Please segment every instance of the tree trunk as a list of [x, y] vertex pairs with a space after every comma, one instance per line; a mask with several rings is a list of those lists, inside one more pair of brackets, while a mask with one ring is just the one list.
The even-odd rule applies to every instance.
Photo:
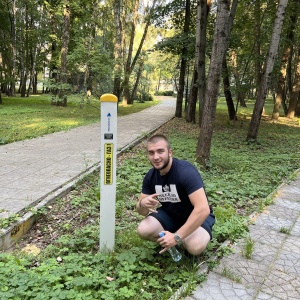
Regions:
[[189, 97], [185, 119], [188, 122], [196, 123], [196, 106], [198, 91], [197, 79], [198, 77], [197, 66], [194, 65], [193, 77], [192, 78], [190, 89]]
[[298, 99], [295, 112], [295, 116], [296, 116], [300, 117], [300, 92], [298, 95]]
[[[156, 90], [159, 91], [160, 89], [161, 75], [161, 68], [159, 71], [159, 77], [157, 86]], [[176, 85], [176, 79], [175, 81], [175, 87]]]
[[67, 90], [66, 86], [67, 82], [67, 60], [68, 48], [70, 37], [70, 8], [69, 3], [67, 3], [64, 8], [63, 28], [62, 39], [61, 58], [60, 79], [62, 86], [59, 91], [58, 98], [59, 98], [56, 104], [56, 105], [66, 107], [67, 105]]
[[289, 73], [288, 78], [291, 78], [291, 69], [290, 65], [291, 65], [292, 50], [295, 38], [295, 34], [294, 33], [297, 21], [299, 9], [299, 0], [293, 0], [293, 10], [290, 16], [288, 24], [287, 35], [287, 44], [284, 50], [281, 61], [281, 70], [278, 79], [276, 95], [273, 112], [272, 117], [275, 121], [279, 118], [280, 112], [280, 107], [282, 104], [284, 112], [286, 116], [288, 112], [286, 105], [286, 87], [287, 73]]
[[226, 58], [226, 55], [224, 55], [222, 66], [223, 72], [223, 81], [224, 93], [226, 100], [228, 111], [230, 121], [231, 120], [236, 120], [236, 113], [233, 101], [232, 96], [230, 89], [230, 84], [229, 75]]
[[15, 96], [16, 92], [16, 86], [15, 82], [17, 70], [16, 64], [17, 60], [17, 48], [16, 21], [16, 10], [17, 12], [16, 4], [16, 0], [11, 0], [12, 6], [12, 13], [9, 13], [11, 26], [11, 44], [10, 42], [12, 53], [12, 67], [10, 71], [12, 80], [10, 82], [10, 96]]
[[33, 85], [33, 94], [38, 94], [38, 79], [37, 72], [35, 72], [34, 80]]
[[285, 9], [289, 0], [279, 0], [279, 2], [274, 23], [274, 27], [269, 48], [261, 79], [261, 83], [259, 87], [257, 98], [254, 108], [247, 137], [247, 141], [253, 140], [257, 140], [257, 137], [262, 114], [264, 105], [266, 98], [269, 85], [270, 87], [271, 77], [272, 73], [276, 56], [278, 52], [278, 48], [279, 44], [281, 31], [285, 13]]
[[[195, 58], [194, 63], [194, 68], [189, 97], [188, 105], [186, 114], [185, 118], [187, 122], [196, 122], [196, 106], [198, 97], [198, 93], [200, 90], [202, 94], [201, 99], [202, 105], [204, 101], [205, 83], [205, 59], [206, 29], [208, 12], [211, 4], [211, 0], [198, 0], [197, 11], [196, 36]], [[201, 77], [201, 82], [199, 76], [199, 69], [203, 74]]]
[[119, 0], [115, 0], [114, 5], [114, 21], [116, 32], [114, 47], [114, 57], [115, 61], [114, 78], [114, 82], [113, 93], [119, 100], [121, 96], [121, 83], [122, 65], [121, 61], [122, 55], [122, 34], [121, 13], [121, 1]]
[[260, 84], [261, 72], [261, 41], [260, 43], [261, 35], [261, 2], [260, 0], [256, 0], [254, 4], [254, 11], [255, 33], [255, 37], [256, 37], [254, 46], [255, 58], [255, 78], [257, 88]]
[[21, 97], [25, 97], [26, 95], [26, 87], [27, 79], [28, 73], [27, 75], [28, 70], [27, 70], [28, 48], [28, 8], [27, 3], [25, 3], [25, 35], [22, 26], [21, 33], [21, 38], [23, 42], [21, 53], [21, 84], [20, 89]]
[[212, 0], [200, 0], [200, 16], [199, 33], [200, 37], [199, 42], [198, 60], [197, 64], [198, 78], [197, 80], [198, 84], [198, 89], [199, 111], [199, 126], [201, 125], [202, 117], [204, 106], [205, 97], [206, 79], [205, 59], [206, 55], [206, 39], [207, 23], [208, 15], [211, 5]]
[[137, 91], [139, 82], [142, 74], [144, 64], [144, 60], [141, 58], [140, 60], [139, 67], [137, 72], [135, 84], [130, 97], [132, 104], [134, 100], [134, 99], [136, 96]]
[[237, 59], [236, 55], [235, 50], [232, 50], [231, 53], [231, 58], [233, 65], [234, 72], [233, 70], [233, 72], [236, 84], [237, 96], [237, 103], [238, 103], [243, 107], [247, 107], [246, 104], [244, 94], [242, 91], [241, 82], [238, 70], [237, 69]]
[[178, 86], [179, 84], [178, 90], [176, 104], [175, 116], [181, 118], [182, 116], [182, 107], [184, 91], [185, 81], [186, 60], [187, 59], [183, 58], [182, 57], [180, 67], [180, 72]]
[[292, 91], [290, 95], [290, 99], [287, 116], [289, 118], [294, 118], [298, 100], [299, 96], [300, 88], [300, 47], [298, 47], [298, 57], [297, 68], [293, 84], [292, 89]]
[[136, 0], [134, 12], [134, 16], [132, 24], [128, 54], [124, 72], [124, 79], [121, 90], [124, 90], [123, 101], [123, 105], [132, 104], [130, 101], [131, 101], [130, 96], [130, 76], [132, 72], [141, 53], [148, 31], [151, 21], [150, 15], [154, 8], [156, 4], [156, 0], [152, 1], [152, 7], [150, 8], [148, 7], [149, 12], [147, 20], [145, 24], [145, 26], [144, 31], [137, 50], [133, 59], [132, 61], [133, 45], [135, 35], [135, 31], [137, 23], [138, 16], [139, 0]]
[[[179, 80], [179, 90], [177, 96], [175, 115], [176, 117], [181, 118], [182, 116], [182, 109], [183, 97], [185, 82], [184, 84], [185, 73], [188, 57], [188, 52], [186, 43], [185, 42], [182, 48], [181, 57], [180, 75]], [[189, 32], [190, 20], [191, 16], [191, 12], [190, 8], [191, 4], [190, 0], [186, 0], [185, 3], [185, 18], [184, 23], [183, 36], [188, 36]]]
[[209, 162], [211, 143], [214, 124], [218, 94], [219, 90], [221, 72], [223, 59], [228, 45], [230, 29], [228, 25], [229, 17], [229, 2], [226, 0], [219, 0], [217, 7], [217, 14], [214, 34], [211, 58], [208, 75], [204, 106], [201, 125], [200, 133], [199, 135], [196, 153], [197, 158], [207, 169], [209, 166]]
[[139, 0], [136, 0], [135, 3], [133, 15], [133, 19], [131, 23], [130, 41], [129, 44], [127, 59], [125, 66], [124, 75], [123, 88], [124, 92], [123, 97], [123, 105], [124, 105], [130, 104], [130, 88], [129, 81], [130, 75], [132, 71], [131, 64], [134, 40], [136, 28], [138, 18], [138, 14]]
[[276, 94], [273, 111], [272, 115], [272, 119], [277, 120], [278, 120], [280, 113], [280, 108], [281, 104], [285, 101], [286, 96], [285, 89], [286, 74], [287, 68], [287, 63], [289, 55], [291, 49], [289, 45], [288, 47], [286, 47], [283, 53], [281, 61], [281, 68], [280, 73], [278, 77], [277, 85]]

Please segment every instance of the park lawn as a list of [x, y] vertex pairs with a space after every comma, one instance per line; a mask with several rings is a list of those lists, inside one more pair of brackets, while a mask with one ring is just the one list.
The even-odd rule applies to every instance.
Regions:
[[[68, 102], [68, 107], [63, 107], [51, 106], [51, 96], [47, 95], [38, 95], [26, 98], [16, 97], [3, 97], [3, 103], [0, 107], [0, 145], [22, 140], [33, 138], [54, 132], [68, 130], [75, 127], [86, 125], [100, 121], [100, 101], [92, 97], [89, 104], [87, 101], [82, 105], [80, 96], [70, 96]], [[143, 103], [134, 102], [134, 105], [129, 105], [124, 107], [119, 103], [118, 110], [118, 117], [137, 112], [158, 103], [158, 101], [148, 101]]]

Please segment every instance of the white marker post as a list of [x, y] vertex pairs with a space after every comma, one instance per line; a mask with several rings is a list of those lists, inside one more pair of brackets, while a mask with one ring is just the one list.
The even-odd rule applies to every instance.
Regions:
[[117, 140], [117, 104], [118, 100], [116, 96], [112, 94], [105, 94], [100, 97], [101, 107], [101, 161], [100, 184], [100, 251], [111, 251], [114, 249], [115, 233], [115, 213], [116, 191], [116, 162]]

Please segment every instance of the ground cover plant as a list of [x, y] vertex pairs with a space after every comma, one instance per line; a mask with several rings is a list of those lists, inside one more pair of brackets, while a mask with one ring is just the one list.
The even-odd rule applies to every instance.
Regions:
[[[22, 140], [28, 139], [55, 132], [60, 131], [68, 130], [72, 128], [97, 122], [100, 120], [100, 100], [93, 97], [82, 102], [82, 98], [78, 95], [69, 96], [68, 107], [63, 107], [51, 106], [51, 95], [34, 95], [26, 98], [16, 97], [3, 97], [3, 103], [0, 107], [0, 145]], [[134, 105], [129, 105], [125, 107], [119, 104], [118, 109], [118, 115], [121, 116], [139, 111], [157, 103], [157, 101], [148, 101], [143, 103], [135, 102]]]
[[[35, 227], [10, 253], [0, 253], [0, 299], [168, 299], [183, 284], [188, 282], [187, 294], [193, 289], [195, 284], [205, 280], [205, 276], [197, 275], [197, 267], [186, 258], [178, 263], [173, 262], [168, 254], [157, 256], [158, 249], [151, 243], [140, 240], [136, 232], [136, 227], [141, 218], [135, 211], [135, 204], [139, 196], [142, 179], [150, 166], [145, 153], [145, 141], [118, 157], [116, 213], [116, 231], [115, 252], [106, 254], [98, 252], [99, 238], [99, 174], [94, 174], [85, 179], [70, 193], [51, 206], [38, 211], [39, 217]], [[212, 150], [210, 170], [205, 170], [194, 160], [199, 127], [195, 124], [187, 124], [184, 120], [174, 119], [158, 130], [170, 138], [174, 156], [191, 161], [199, 170], [205, 183], [209, 201], [213, 205], [217, 220], [213, 233], [214, 238], [208, 249], [200, 258], [202, 263], [212, 257], [220, 257], [231, 249], [219, 247], [226, 240], [235, 241], [247, 234], [248, 216], [252, 213], [260, 210], [272, 201], [270, 194], [283, 182], [292, 179], [292, 174], [300, 166], [299, 126], [295, 120], [287, 122], [284, 118], [274, 124], [266, 114], [263, 118], [260, 130], [259, 143], [246, 143], [245, 139], [248, 128], [251, 102], [248, 109], [241, 110], [238, 122], [228, 122], [224, 101], [219, 102]]]

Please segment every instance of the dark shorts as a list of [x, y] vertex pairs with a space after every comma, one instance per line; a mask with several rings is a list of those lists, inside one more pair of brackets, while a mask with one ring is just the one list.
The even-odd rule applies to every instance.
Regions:
[[[151, 213], [150, 215], [158, 220], [164, 229], [164, 230], [169, 231], [173, 233], [175, 233], [183, 224], [176, 223], [176, 219], [175, 221], [173, 217], [172, 219], [167, 212], [161, 207], [157, 209], [157, 213]], [[215, 217], [213, 213], [210, 213], [210, 214], [206, 219], [201, 226], [202, 227], [209, 233], [211, 240], [212, 238], [212, 228], [215, 222]]]

